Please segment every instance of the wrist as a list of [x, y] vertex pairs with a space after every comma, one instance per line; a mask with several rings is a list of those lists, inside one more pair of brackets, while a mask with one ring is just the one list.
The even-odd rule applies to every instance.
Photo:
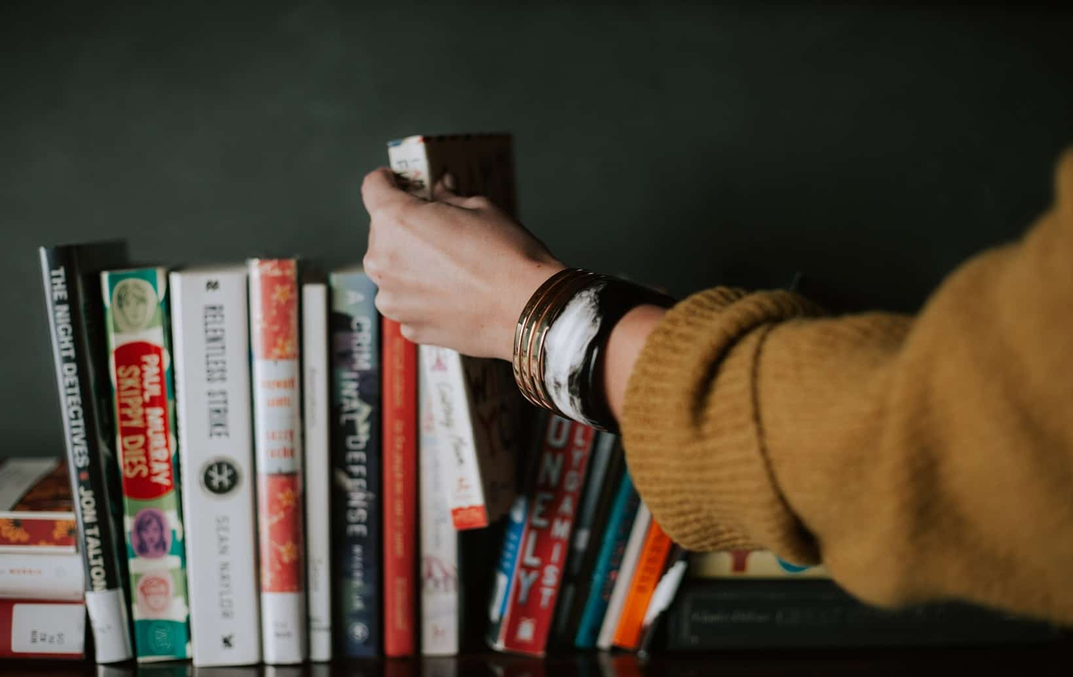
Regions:
[[494, 351], [495, 357], [510, 362], [513, 356], [513, 344], [518, 320], [525, 306], [534, 294], [548, 279], [564, 270], [567, 266], [556, 260], [552, 259], [548, 261], [536, 261], [522, 267], [514, 278], [510, 287], [511, 291], [505, 295], [504, 306], [497, 324], [500, 328]]
[[612, 431], [617, 430], [616, 420], [605, 387], [605, 374], [608, 368], [607, 352], [613, 330], [625, 316], [639, 306], [669, 307], [674, 301], [670, 297], [632, 283], [578, 269], [563, 269], [546, 280], [528, 300], [516, 324], [513, 347], [512, 364], [516, 382], [525, 397], [532, 403], [591, 426]]

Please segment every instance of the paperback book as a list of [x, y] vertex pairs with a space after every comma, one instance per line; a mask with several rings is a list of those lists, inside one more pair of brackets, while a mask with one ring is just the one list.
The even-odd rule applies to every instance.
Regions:
[[332, 658], [332, 631], [330, 574], [331, 552], [331, 518], [329, 413], [328, 286], [322, 282], [307, 282], [302, 285], [302, 393], [303, 399], [302, 422], [304, 434], [304, 465], [306, 520], [306, 578], [310, 659], [315, 662], [327, 662]]
[[186, 574], [185, 535], [180, 501], [173, 365], [170, 342], [167, 276], [163, 268], [143, 268], [102, 272], [101, 277], [115, 414], [115, 433], [122, 478], [124, 516], [137, 660], [143, 662], [190, 658], [189, 613]]
[[253, 664], [261, 661], [260, 604], [257, 582], [253, 447], [251, 419], [247, 277], [244, 265], [175, 271], [170, 276], [183, 503], [193, 660], [196, 667]]
[[79, 551], [83, 565], [86, 608], [93, 637], [95, 659], [99, 664], [126, 661], [134, 656], [130, 618], [128, 612], [126, 554], [124, 545], [120, 481], [111, 432], [113, 428], [111, 393], [103, 331], [104, 314], [99, 275], [102, 270], [126, 265], [126, 245], [114, 242], [40, 247], [39, 253], [71, 490], [73, 498]]

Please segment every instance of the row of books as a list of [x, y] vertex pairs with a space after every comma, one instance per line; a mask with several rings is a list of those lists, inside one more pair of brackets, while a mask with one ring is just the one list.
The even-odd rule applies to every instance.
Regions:
[[[716, 616], [700, 613], [707, 589], [711, 564], [673, 546], [633, 489], [617, 437], [524, 406], [506, 363], [470, 358], [436, 346], [414, 346], [374, 307], [375, 285], [357, 266], [322, 274], [296, 257], [251, 259], [243, 263], [199, 268], [130, 265], [124, 244], [103, 243], [41, 248], [41, 265], [65, 436], [74, 536], [67, 552], [84, 566], [63, 583], [90, 629], [97, 662], [192, 660], [195, 665], [287, 664], [343, 657], [450, 655], [470, 647], [471, 629], [489, 626], [482, 639], [494, 649], [532, 655], [587, 648], [649, 650], [662, 629], [665, 646], [690, 650], [713, 644], [702, 625]], [[389, 144], [389, 159], [409, 190], [425, 198], [437, 179], [450, 170], [462, 195], [482, 194], [512, 213], [515, 205], [510, 137], [502, 134], [411, 138]], [[56, 551], [25, 552], [48, 585], [14, 587], [13, 597], [37, 598], [33, 614], [57, 613]], [[817, 579], [821, 572], [778, 565], [781, 577]], [[69, 643], [60, 654], [82, 655]], [[682, 586], [691, 557], [694, 575]]]

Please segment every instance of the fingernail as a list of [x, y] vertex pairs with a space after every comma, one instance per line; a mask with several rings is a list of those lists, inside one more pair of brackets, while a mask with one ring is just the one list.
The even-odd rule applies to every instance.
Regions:
[[456, 188], [456, 182], [454, 176], [449, 171], [443, 175], [442, 180], [445, 188], [453, 192]]

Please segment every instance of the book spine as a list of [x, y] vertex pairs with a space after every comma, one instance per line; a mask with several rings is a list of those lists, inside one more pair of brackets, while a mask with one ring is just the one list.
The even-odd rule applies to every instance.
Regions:
[[461, 360], [465, 381], [465, 390], [474, 438], [475, 456], [472, 464], [479, 482], [485, 515], [489, 524], [498, 520], [508, 512], [515, 496], [516, 462], [522, 443], [520, 432], [522, 412], [522, 401], [509, 365], [499, 360], [462, 356]]
[[383, 318], [382, 326], [383, 348], [383, 395], [382, 408], [383, 471], [384, 600], [384, 652], [389, 658], [414, 655], [416, 637], [414, 625], [416, 594], [416, 486], [417, 482], [416, 417], [417, 347], [403, 337], [399, 323]]
[[443, 448], [441, 452], [450, 462], [445, 469], [449, 474], [446, 500], [454, 528], [460, 530], [482, 528], [489, 525], [490, 517], [485, 500], [476, 453], [476, 447], [466, 387], [462, 356], [455, 351], [435, 346], [420, 346], [422, 373], [432, 394], [431, 403], [437, 438]]
[[0, 462], [0, 554], [7, 552], [27, 554], [32, 553], [47, 553], [60, 554], [77, 552], [76, 543], [77, 531], [70, 488], [70, 477], [62, 458], [11, 458]]
[[691, 576], [695, 578], [716, 579], [764, 579], [797, 578], [826, 579], [830, 576], [825, 566], [801, 566], [792, 564], [779, 558], [772, 552], [765, 550], [734, 550], [700, 553], [694, 553], [691, 557]]
[[99, 309], [97, 288], [87, 290], [73, 249], [67, 247], [43, 248], [39, 252], [59, 400], [62, 417], [68, 469], [74, 500], [79, 547], [84, 569], [85, 596], [98, 663], [122, 662], [134, 657], [120, 549], [121, 537], [113, 515], [107, 482], [108, 466], [107, 431], [102, 429], [98, 400], [93, 390], [92, 365], [93, 328], [84, 315]]
[[592, 558], [588, 556], [593, 530], [599, 526], [597, 521], [602, 501], [609, 496], [604, 486], [612, 483], [609, 476], [613, 473], [617, 438], [609, 433], [602, 432], [597, 435], [583, 492], [563, 578], [562, 588], [557, 606], [552, 640], [559, 644], [568, 638], [572, 644], [573, 634], [570, 630], [579, 615], [579, 592], [583, 587], [584, 566], [591, 563]]
[[[436, 396], [433, 402], [439, 435], [450, 447], [452, 479], [448, 483], [448, 499], [455, 528], [461, 530], [484, 528], [500, 518], [509, 510], [514, 497], [514, 478], [521, 400], [507, 365], [495, 360], [466, 357], [446, 348], [421, 347], [426, 354], [425, 367]], [[450, 168], [464, 184], [457, 187], [464, 195], [480, 193], [491, 187], [500, 199], [507, 193], [513, 195], [513, 174], [493, 175], [511, 169], [510, 162], [492, 168], [492, 154], [510, 156], [509, 138], [503, 137], [495, 147], [478, 138], [441, 143], [418, 136], [391, 143], [388, 148], [392, 169], [402, 177], [408, 191], [425, 199], [431, 198], [431, 185]]]
[[795, 581], [690, 581], [668, 611], [667, 651], [702, 651], [720, 649], [755, 649], [760, 648], [943, 645], [984, 645], [996, 643], [1041, 641], [1055, 639], [1060, 631], [1047, 623], [1018, 618], [966, 604], [940, 603], [891, 610], [871, 607], [853, 598], [828, 580]]
[[137, 658], [139, 662], [190, 658], [190, 646], [184, 532], [181, 515], [173, 369], [169, 327], [169, 298], [165, 270], [159, 267], [103, 272], [101, 276], [116, 422], [116, 444], [121, 468], [125, 526]]
[[662, 573], [672, 545], [671, 540], [653, 519], [650, 527], [631, 581], [619, 622], [613, 637], [613, 645], [626, 650], [636, 650], [639, 645], [643, 621], [656, 586]]
[[618, 625], [641, 550], [651, 524], [651, 514], [643, 502], [639, 506], [625, 550], [618, 574], [605, 613], [596, 645], [600, 650], [609, 650], [612, 646], [614, 632]]
[[568, 551], [576, 509], [596, 431], [588, 426], [556, 416], [549, 416], [544, 436], [523, 537], [521, 554], [510, 596], [503, 634], [503, 649], [540, 657], [544, 653], [550, 632], [563, 569]]
[[293, 259], [253, 259], [248, 264], [249, 279], [255, 454], [257, 481], [263, 660], [269, 664], [301, 663], [307, 656], [306, 609], [303, 578], [302, 453], [301, 447], [299, 339], [297, 261]]
[[16, 553], [2, 553], [0, 557], [0, 598], [20, 598], [82, 601], [84, 595], [85, 579], [81, 556], [77, 553], [62, 554]]
[[17, 600], [0, 598], [0, 658], [38, 658], [79, 660], [85, 657], [85, 632], [86, 608], [84, 602], [66, 603], [42, 600]]
[[[442, 471], [443, 461], [448, 457], [440, 451], [432, 403], [432, 390], [427, 383], [426, 372], [422, 363], [419, 372], [419, 484], [421, 613], [421, 653], [427, 656], [445, 656], [458, 654], [460, 644], [459, 537], [452, 523], [446, 495], [445, 475]], [[418, 356], [423, 363], [426, 354], [423, 350]]]
[[668, 565], [655, 589], [641, 625], [641, 635], [637, 651], [640, 658], [647, 659], [650, 655], [664, 622], [667, 611], [675, 599], [688, 567], [688, 552], [680, 546], [674, 545], [668, 559]]
[[514, 579], [522, 542], [525, 530], [528, 502], [525, 494], [519, 494], [515, 499], [509, 515], [503, 539], [500, 556], [495, 572], [494, 585], [491, 604], [489, 611], [489, 627], [486, 638], [492, 648], [503, 649], [502, 632], [505, 628], [504, 620]]
[[330, 550], [331, 512], [329, 422], [328, 298], [327, 285], [320, 283], [307, 283], [302, 286], [302, 345], [304, 461], [307, 567], [307, 604], [310, 659], [315, 662], [331, 661], [332, 656], [332, 629], [330, 575], [331, 554]]
[[383, 600], [380, 590], [380, 568], [383, 557], [382, 534], [381, 411], [380, 320], [373, 302], [377, 291], [374, 283], [364, 273], [336, 273], [330, 277], [331, 312], [329, 317], [332, 379], [331, 383], [333, 535], [334, 626], [340, 654], [350, 657], [372, 657], [379, 654], [383, 635]]
[[181, 478], [190, 604], [190, 623], [195, 667], [253, 664], [261, 661], [259, 592], [257, 575], [253, 451], [251, 417], [247, 275], [241, 270], [207, 270], [203, 272], [174, 272], [170, 274], [181, 466]]
[[635, 519], [640, 506], [640, 500], [628, 474], [624, 472], [617, 490], [597, 557], [591, 575], [589, 592], [582, 610], [574, 645], [578, 649], [594, 649], [612, 595]]

